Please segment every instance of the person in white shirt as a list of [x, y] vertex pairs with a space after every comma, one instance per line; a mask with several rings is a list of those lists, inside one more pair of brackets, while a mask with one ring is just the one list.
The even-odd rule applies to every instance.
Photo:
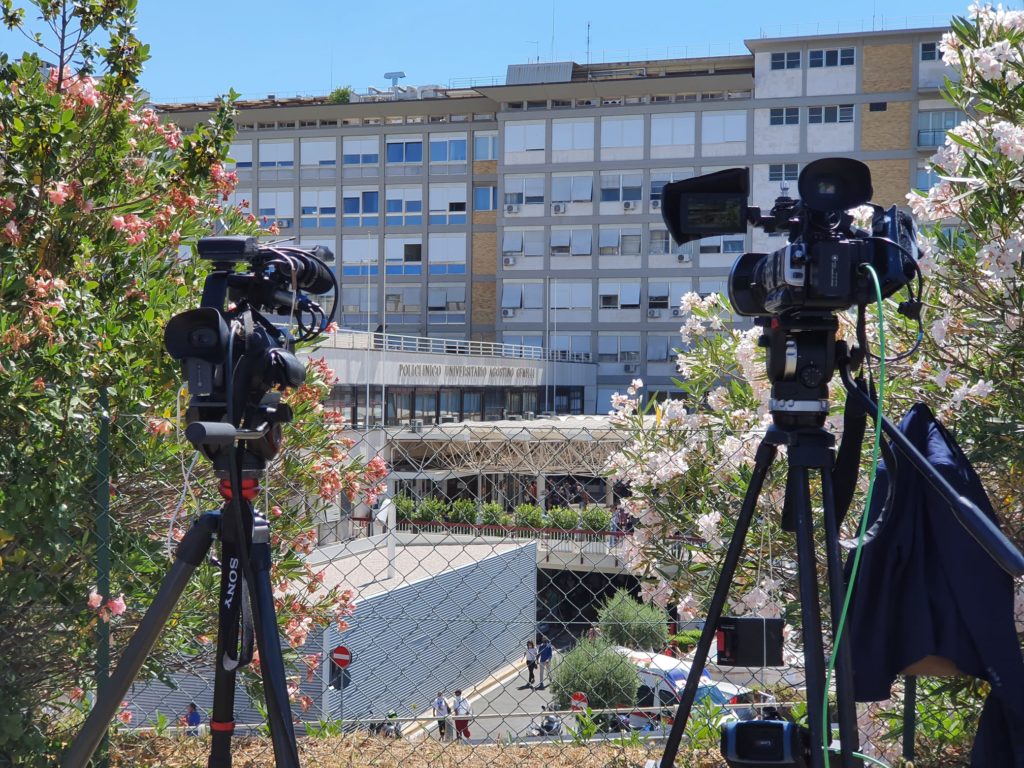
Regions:
[[537, 668], [538, 652], [533, 641], [531, 640], [527, 642], [524, 656], [526, 661], [528, 672], [528, 686], [532, 688], [535, 683], [535, 673]]
[[440, 739], [444, 742], [446, 735], [446, 730], [447, 718], [450, 713], [450, 708], [448, 703], [444, 697], [443, 692], [439, 691], [436, 698], [433, 703], [433, 712], [437, 719]]
[[456, 690], [452, 708], [455, 716], [455, 724], [456, 738], [460, 740], [464, 738], [468, 740], [471, 734], [468, 727], [469, 717], [473, 714], [471, 705], [468, 699], [463, 697], [461, 690]]

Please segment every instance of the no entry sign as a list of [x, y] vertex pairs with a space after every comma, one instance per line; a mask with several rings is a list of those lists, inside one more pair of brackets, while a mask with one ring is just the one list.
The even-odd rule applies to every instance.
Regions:
[[576, 692], [571, 695], [571, 711], [583, 711], [588, 705], [588, 697], [582, 692]]
[[351, 662], [351, 654], [347, 648], [341, 645], [339, 645], [332, 650], [331, 655], [331, 661], [340, 668], [345, 669]]

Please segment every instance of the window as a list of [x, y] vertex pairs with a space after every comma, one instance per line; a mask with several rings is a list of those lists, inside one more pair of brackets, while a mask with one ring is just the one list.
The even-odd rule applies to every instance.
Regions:
[[605, 117], [601, 119], [601, 148], [639, 148], [643, 146], [643, 117], [638, 115], [625, 117]]
[[403, 286], [388, 286], [385, 296], [385, 309], [387, 313], [406, 314], [420, 314], [422, 303], [422, 291], [420, 286]]
[[550, 309], [591, 309], [591, 293], [592, 287], [590, 282], [573, 282], [552, 280], [550, 286]]
[[362, 138], [346, 137], [343, 140], [343, 165], [348, 166], [370, 165], [375, 166], [379, 165], [379, 142], [377, 137]]
[[385, 270], [387, 275], [422, 275], [422, 239], [420, 235], [413, 236], [385, 236]]
[[585, 175], [557, 174], [552, 174], [552, 203], [591, 202], [593, 195], [593, 177], [589, 173]]
[[474, 186], [474, 211], [492, 211], [497, 209], [497, 185], [478, 185]]
[[819, 49], [809, 51], [808, 63], [810, 68], [815, 68], [845, 66], [849, 66], [855, 64], [855, 48], [828, 49]]
[[660, 201], [662, 197], [664, 185], [668, 183], [692, 177], [692, 172], [688, 170], [652, 170], [650, 178], [650, 200], [655, 201]]
[[332, 139], [301, 139], [300, 144], [300, 155], [301, 175], [303, 179], [331, 179], [335, 177], [337, 163], [336, 150], [336, 141]]
[[343, 218], [342, 222], [344, 226], [355, 226], [374, 227], [379, 225], [379, 191], [375, 189], [356, 189], [346, 188], [343, 192]]
[[773, 164], [769, 165], [768, 176], [768, 180], [776, 182], [783, 181], [794, 181], [798, 180], [799, 174], [799, 165], [795, 163], [788, 163], [784, 164]]
[[699, 294], [703, 297], [713, 294], [727, 294], [727, 280], [719, 279], [701, 278], [700, 285]]
[[599, 284], [599, 309], [638, 309], [640, 305], [640, 281], [606, 281], [602, 280]]
[[466, 184], [431, 184], [429, 191], [429, 224], [465, 224], [467, 220]]
[[935, 61], [939, 59], [938, 42], [925, 42], [921, 44], [920, 51], [920, 61]]
[[442, 175], [465, 174], [467, 169], [467, 140], [464, 134], [455, 134], [451, 135], [435, 135], [430, 137], [430, 174]]
[[376, 237], [343, 237], [341, 253], [342, 275], [351, 277], [373, 275], [379, 274], [378, 253], [378, 241]]
[[667, 254], [670, 253], [671, 242], [669, 234], [667, 230], [660, 230], [652, 229], [650, 233], [649, 248], [649, 253], [653, 255]]
[[590, 119], [557, 119], [552, 121], [552, 149], [564, 151], [581, 150], [592, 150], [594, 146], [594, 121]]
[[599, 231], [599, 255], [611, 255], [632, 256], [641, 255], [641, 229], [637, 227], [601, 227]]
[[854, 114], [853, 105], [829, 105], [831, 106], [808, 107], [808, 123], [812, 124], [831, 123], [852, 123]]
[[589, 361], [591, 357], [591, 334], [552, 334], [549, 338], [549, 348], [558, 354], [559, 359], [569, 359]]
[[386, 145], [386, 161], [389, 165], [394, 164], [398, 165], [405, 164], [421, 164], [423, 159], [423, 147], [422, 140], [418, 137], [414, 138], [388, 137]]
[[294, 141], [269, 141], [265, 140], [259, 142], [259, 148], [260, 156], [259, 165], [261, 169], [288, 168], [294, 168]]
[[504, 141], [505, 141], [505, 153], [524, 152], [543, 152], [545, 148], [545, 126], [543, 122], [521, 121], [510, 121], [505, 123]]
[[474, 161], [488, 161], [497, 159], [497, 144], [498, 142], [497, 133], [489, 132], [488, 133], [476, 132], [474, 135]]
[[504, 180], [504, 205], [523, 205], [544, 204], [544, 176], [506, 176]]
[[746, 132], [747, 116], [745, 111], [717, 111], [702, 113], [702, 141], [705, 144], [746, 141]]
[[341, 292], [341, 301], [344, 320], [351, 323], [366, 322], [368, 313], [376, 313], [378, 309], [377, 291], [375, 286], [343, 285]]
[[428, 243], [428, 262], [430, 275], [466, 275], [466, 235], [462, 233], [430, 233]]
[[598, 338], [598, 361], [603, 362], [634, 362], [640, 359], [640, 336], [600, 334]]
[[674, 351], [672, 348], [672, 342], [679, 339], [678, 335], [674, 337], [659, 335], [649, 334], [647, 340], [647, 354], [646, 359], [650, 362], [665, 362], [670, 360], [674, 355]]
[[438, 286], [434, 285], [428, 286], [428, 295], [427, 306], [429, 323], [434, 324], [465, 324], [466, 285], [458, 285]]
[[592, 255], [592, 230], [588, 228], [578, 228], [574, 229], [564, 228], [552, 228], [550, 234], [550, 246], [552, 255], [574, 255]]
[[294, 198], [292, 189], [286, 190], [261, 190], [259, 194], [258, 215], [261, 224], [268, 226], [276, 223], [279, 228], [291, 228], [294, 224]]
[[744, 252], [745, 237], [742, 235], [723, 235], [704, 238], [699, 241], [699, 253], [704, 254], [740, 254]]
[[628, 172], [624, 173], [601, 174], [601, 202], [634, 201], [640, 201], [642, 196], [642, 174], [638, 172]]
[[396, 186], [388, 185], [386, 189], [386, 208], [385, 223], [390, 226], [418, 226], [422, 224], [422, 187], [418, 185], [414, 186]]
[[252, 191], [248, 189], [242, 189], [236, 187], [225, 202], [225, 207], [229, 207], [234, 208], [244, 215], [251, 212]]
[[540, 282], [515, 282], [505, 281], [502, 286], [501, 309], [543, 309], [544, 295], [544, 284]]
[[651, 146], [677, 146], [692, 145], [695, 140], [695, 117], [693, 113], [684, 114], [656, 114], [651, 116]]
[[502, 244], [502, 256], [543, 256], [545, 251], [545, 238], [543, 229], [526, 229], [518, 230], [506, 228], [503, 233]]
[[800, 63], [801, 55], [800, 51], [790, 51], [788, 52], [773, 52], [771, 55], [771, 70], [796, 69], [800, 68]]
[[946, 132], [957, 125], [964, 119], [964, 115], [956, 110], [941, 110], [937, 111], [923, 111], [918, 114], [918, 146], [925, 147], [939, 146], [944, 143]]
[[770, 109], [770, 125], [776, 126], [779, 125], [795, 125], [799, 124], [799, 108], [795, 107], [786, 107], [782, 108], [774, 108]]
[[302, 189], [300, 193], [300, 228], [336, 227], [337, 223], [336, 208], [336, 191], [332, 189]]
[[915, 184], [913, 188], [926, 192], [938, 182], [938, 175], [932, 168], [918, 168], [916, 171]]
[[682, 296], [692, 290], [692, 282], [688, 280], [673, 282], [650, 282], [648, 286], [648, 308], [653, 309], [666, 309], [678, 307]]
[[230, 144], [229, 156], [234, 160], [234, 169], [250, 169], [253, 167], [252, 156], [253, 147], [251, 142], [239, 142]]

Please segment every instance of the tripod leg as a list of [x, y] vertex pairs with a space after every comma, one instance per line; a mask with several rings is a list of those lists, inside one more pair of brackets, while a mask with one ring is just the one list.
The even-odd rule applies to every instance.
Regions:
[[814, 549], [813, 522], [810, 500], [808, 472], [806, 466], [790, 464], [789, 472], [796, 473], [796, 480], [786, 487], [798, 496], [793, 502], [797, 540], [797, 556], [805, 666], [808, 718], [811, 736], [811, 747], [810, 752], [812, 768], [823, 768], [827, 765], [822, 749], [823, 734], [829, 723], [822, 723], [822, 703], [824, 695], [824, 653], [821, 632], [821, 616], [817, 578], [817, 562]]
[[823, 513], [833, 633], [833, 643], [839, 643], [835, 669], [842, 766], [861, 766], [860, 762], [854, 759], [853, 753], [859, 750], [859, 738], [853, 690], [852, 650], [849, 643], [849, 628], [844, 626], [841, 635], [836, 636], [845, 596], [843, 568], [839, 543], [838, 524], [835, 505], [831, 466], [821, 469], [822, 485]]
[[777, 452], [775, 445], [763, 439], [757, 449], [754, 469], [741, 508], [733, 535], [715, 588], [706, 619], [675, 717], [660, 764], [661, 768], [672, 768], [706, 662], [728, 594], [728, 590], [745, 543], [745, 538], [765, 479]]
[[270, 574], [271, 559], [269, 543], [270, 531], [265, 520], [256, 515], [254, 522], [253, 544], [251, 562], [253, 573], [253, 589], [252, 600], [257, 644], [260, 654], [260, 664], [270, 728], [277, 768], [298, 768], [299, 761], [290, 707], [278, 626], [275, 612]]
[[205, 559], [219, 525], [219, 513], [208, 513], [197, 519], [177, 547], [175, 560], [104, 689], [104, 697], [96, 701], [82, 728], [63, 757], [62, 768], [85, 768], [102, 739], [115, 713], [154, 645], [194, 571]]

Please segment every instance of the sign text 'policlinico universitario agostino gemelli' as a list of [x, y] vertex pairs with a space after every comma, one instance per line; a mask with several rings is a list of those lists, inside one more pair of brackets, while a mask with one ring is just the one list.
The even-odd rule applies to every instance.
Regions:
[[540, 380], [542, 372], [541, 367], [517, 366], [492, 366], [461, 364], [398, 363], [397, 368], [398, 378], [401, 383], [465, 384], [486, 385], [527, 386], [535, 384]]

